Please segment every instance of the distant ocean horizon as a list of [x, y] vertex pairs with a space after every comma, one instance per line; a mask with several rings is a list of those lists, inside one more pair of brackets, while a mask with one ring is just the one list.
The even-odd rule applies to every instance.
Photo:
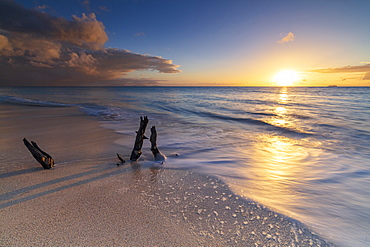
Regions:
[[33, 86], [0, 86], [0, 88], [329, 88], [333, 87], [344, 88], [369, 88], [370, 86], [342, 86], [334, 84], [319, 86], [277, 86], [279, 85], [273, 86], [213, 86], [215, 85], [209, 86], [189, 86], [191, 85], [186, 86], [186, 85], [181, 86], [159, 85], [136, 86], [130, 86], [126, 85], [120, 86], [115, 85], [109, 86], [90, 86], [86, 85], [66, 86], [47, 86], [45, 85], [41, 86], [37, 85]]
[[[134, 131], [137, 130], [140, 116], [149, 116], [149, 126], [156, 125], [158, 133], [158, 144], [161, 151], [167, 155], [178, 153], [179, 157], [175, 159], [168, 159], [164, 166], [179, 169], [191, 169], [220, 177], [239, 195], [255, 200], [278, 212], [289, 216], [302, 222], [338, 246], [370, 246], [370, 87], [328, 87], [173, 87], [163, 86], [129, 87], [0, 87], [0, 105], [17, 105], [23, 107], [77, 107], [83, 114], [96, 117], [102, 127], [116, 132], [118, 137], [114, 142], [128, 152], [132, 149]], [[148, 158], [149, 154], [143, 154], [143, 159]]]

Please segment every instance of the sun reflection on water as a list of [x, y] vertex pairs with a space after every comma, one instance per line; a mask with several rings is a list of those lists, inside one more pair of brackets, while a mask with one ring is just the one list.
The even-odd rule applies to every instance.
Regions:
[[286, 104], [288, 101], [288, 89], [286, 87], [282, 87], [284, 88], [281, 88], [279, 95], [278, 103], [282, 104]]
[[[245, 195], [264, 204], [269, 205], [283, 212], [292, 212], [291, 207], [297, 207], [304, 196], [299, 189], [305, 182], [312, 173], [308, 160], [312, 154], [312, 150], [306, 144], [310, 141], [303, 137], [292, 136], [275, 133], [258, 134], [251, 150], [239, 150], [245, 153], [249, 160], [244, 171], [247, 178], [247, 184], [241, 185], [248, 189], [251, 194]], [[266, 122], [272, 125], [299, 131], [299, 127], [296, 121], [290, 117], [289, 113], [291, 110], [287, 104], [289, 97], [287, 88], [282, 88], [280, 92], [277, 96], [278, 105], [271, 109], [273, 114], [264, 120]]]
[[[243, 152], [248, 152], [250, 157], [250, 162], [245, 170], [245, 176], [250, 178], [244, 186], [253, 194], [248, 196], [264, 204], [269, 205], [283, 212], [292, 211], [290, 207], [295, 207], [299, 202], [303, 195], [299, 192], [299, 188], [310, 173], [309, 168], [303, 160], [308, 159], [309, 153], [306, 149], [299, 144], [300, 141], [286, 137], [270, 135], [261, 135], [258, 142], [255, 143], [252, 152], [246, 150]], [[251, 152], [254, 155], [250, 156]]]

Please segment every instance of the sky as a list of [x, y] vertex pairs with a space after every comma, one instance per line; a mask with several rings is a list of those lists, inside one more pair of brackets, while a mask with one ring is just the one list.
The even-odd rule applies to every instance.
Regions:
[[223, 0], [37, 0], [0, 0], [0, 86], [326, 86], [330, 85], [347, 86], [370, 86], [370, 0], [364, 0]]

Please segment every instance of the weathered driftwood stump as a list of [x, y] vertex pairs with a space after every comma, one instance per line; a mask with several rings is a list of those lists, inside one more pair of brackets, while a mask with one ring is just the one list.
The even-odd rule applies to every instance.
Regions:
[[42, 165], [44, 169], [49, 169], [53, 167], [54, 167], [54, 161], [52, 157], [48, 154], [39, 148], [37, 144], [35, 142], [31, 141], [31, 143], [25, 138], [24, 137], [23, 141], [25, 145], [31, 153], [36, 160]]
[[146, 139], [148, 139], [144, 134], [149, 120], [148, 120], [147, 116], [143, 116], [145, 117], [140, 117], [140, 125], [139, 130], [135, 133], [137, 133], [134, 145], [130, 158], [131, 161], [137, 161], [141, 155], [142, 154], [141, 149], [143, 145], [143, 141]]
[[153, 154], [156, 161], [164, 161], [165, 159], [165, 155], [162, 154], [159, 150], [156, 143], [157, 138], [157, 134], [155, 126], [152, 126], [151, 129], [151, 134], [150, 138], [151, 146], [151, 150]]

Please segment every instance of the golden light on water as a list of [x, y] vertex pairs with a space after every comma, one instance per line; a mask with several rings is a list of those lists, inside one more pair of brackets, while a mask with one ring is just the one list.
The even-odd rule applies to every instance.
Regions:
[[[248, 166], [245, 171], [245, 176], [249, 178], [248, 184], [242, 185], [247, 188], [252, 192], [246, 196], [268, 205], [282, 212], [291, 211], [289, 207], [296, 204], [302, 196], [297, 189], [301, 181], [305, 180], [308, 174], [310, 174], [309, 168], [302, 164], [308, 164], [300, 161], [307, 159], [311, 152], [302, 144], [308, 141], [303, 138], [293, 138], [288, 136], [263, 133], [265, 134], [257, 134], [257, 141], [253, 143], [252, 150], [244, 150], [249, 158]], [[286, 104], [289, 99], [289, 90], [282, 88], [276, 100], [281, 104], [270, 110], [274, 113], [263, 121], [275, 126], [296, 130], [299, 129], [296, 122], [289, 116], [289, 108]]]
[[289, 120], [287, 107], [284, 105], [287, 103], [288, 99], [288, 92], [287, 88], [283, 87], [285, 88], [281, 88], [280, 92], [278, 95], [277, 101], [280, 105], [273, 109], [272, 110], [274, 114], [274, 115], [264, 120], [266, 122], [275, 126], [284, 127], [294, 127], [290, 121]]
[[292, 86], [295, 82], [299, 80], [299, 73], [294, 70], [285, 70], [281, 71], [275, 75], [273, 81], [279, 86]]
[[255, 143], [252, 160], [253, 164], [248, 170], [249, 176], [253, 176], [252, 181], [247, 186], [253, 190], [253, 198], [276, 209], [281, 212], [292, 212], [291, 207], [297, 205], [303, 195], [299, 191], [300, 183], [304, 181], [309, 173], [309, 168], [304, 166], [301, 161], [307, 158], [309, 154], [307, 150], [299, 144], [299, 140], [297, 140], [287, 137], [271, 135], [261, 135], [259, 141]]
[[292, 101], [289, 87], [283, 87], [278, 91], [280, 92], [270, 97], [275, 97], [273, 101], [279, 103], [270, 107], [267, 115], [260, 118], [260, 120], [277, 128], [272, 132], [257, 132], [251, 133], [253, 141], [246, 147], [242, 145], [236, 152], [245, 160], [245, 167], [237, 167], [241, 177], [246, 178], [235, 183], [230, 182], [230, 187], [239, 194], [252, 199], [270, 207], [278, 212], [286, 214], [292, 217], [298, 217], [302, 220], [309, 216], [303, 214], [300, 210], [302, 203], [307, 201], [307, 194], [302, 193], [303, 189], [308, 180], [318, 176], [319, 170], [315, 168], [315, 163], [309, 163], [313, 157], [319, 157], [323, 151], [319, 148], [323, 143], [311, 139], [309, 135], [301, 135], [298, 133], [305, 133], [304, 129], [299, 118], [294, 117], [297, 113], [295, 109], [290, 106], [289, 102]]
[[278, 96], [279, 97], [278, 99], [278, 103], [281, 104], [286, 104], [288, 100], [288, 91], [286, 87], [283, 88], [282, 89], [281, 87], [280, 92]]

